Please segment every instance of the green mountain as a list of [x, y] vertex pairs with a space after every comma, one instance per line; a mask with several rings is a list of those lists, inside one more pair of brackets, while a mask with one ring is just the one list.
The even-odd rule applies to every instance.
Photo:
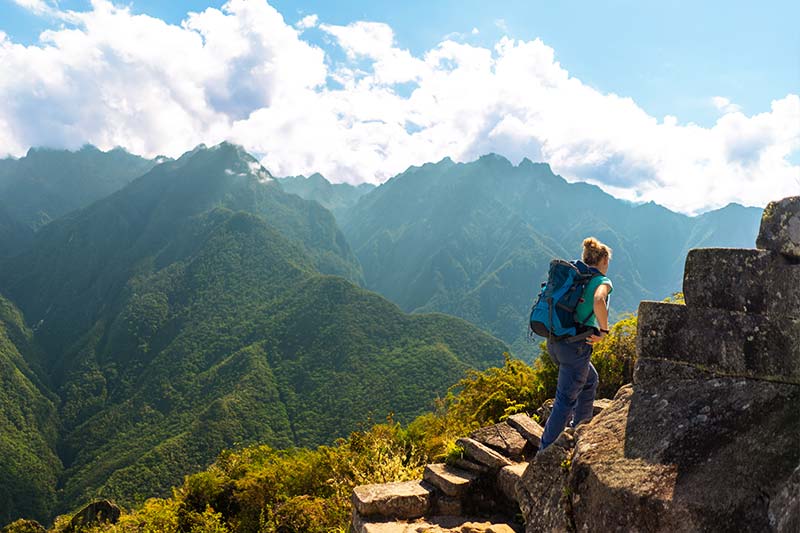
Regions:
[[18, 309], [0, 295], [0, 458], [0, 524], [4, 524], [20, 516], [42, 519], [47, 518], [54, 509], [56, 502], [56, 483], [62, 471], [62, 465], [56, 451], [59, 428], [55, 400], [33, 371], [28, 361], [36, 362], [41, 358], [31, 330], [26, 326]]
[[167, 491], [185, 475], [209, 464], [223, 448], [259, 442], [279, 447], [328, 443], [354, 429], [372, 415], [382, 418], [391, 411], [405, 421], [430, 407], [430, 403], [469, 368], [482, 368], [499, 361], [506, 345], [461, 319], [439, 315], [408, 315], [378, 295], [357, 287], [361, 269], [330, 214], [317, 204], [284, 192], [265, 170], [238, 147], [225, 143], [212, 148], [199, 147], [175, 161], [162, 163], [111, 196], [42, 227], [29, 250], [0, 264], [0, 287], [23, 311], [44, 351], [40, 366], [58, 396], [62, 432], [58, 450], [64, 465], [58, 510], [68, 509], [95, 495], [112, 496], [124, 504]]
[[571, 183], [552, 173], [549, 165], [523, 160], [517, 167], [501, 156], [490, 154], [470, 163], [456, 163], [448, 158], [406, 170], [362, 197], [356, 206], [340, 215], [340, 222], [363, 267], [368, 287], [398, 303], [406, 311], [439, 311], [463, 317], [511, 343], [516, 352], [531, 351], [524, 342], [528, 310], [541, 281], [545, 280], [548, 263], [553, 257], [573, 258], [580, 255], [582, 238], [593, 234], [615, 249], [610, 275], [616, 284], [612, 300], [612, 314], [634, 310], [641, 299], [660, 299], [680, 289], [686, 251], [695, 246], [753, 246], [762, 210], [734, 205], [694, 218], [675, 213], [653, 203], [636, 205], [612, 197], [591, 184]]
[[6, 158], [0, 161], [0, 228], [0, 257], [13, 255], [29, 244], [33, 233], [46, 223], [67, 213], [85, 206], [118, 190], [153, 167], [157, 162], [133, 155], [119, 148], [104, 152], [88, 144], [76, 152], [42, 148], [33, 148], [21, 159]]
[[375, 189], [374, 185], [365, 183], [355, 186], [344, 183], [332, 184], [319, 173], [315, 173], [308, 177], [302, 176], [295, 176], [280, 178], [278, 180], [284, 190], [308, 200], [313, 200], [332, 212], [337, 218], [342, 216], [346, 211], [356, 204], [360, 197]]
[[9, 158], [0, 160], [0, 194], [12, 214], [19, 220], [34, 229], [70, 211], [83, 207], [120, 189], [155, 165], [156, 161], [146, 159], [131, 154], [120, 148], [104, 152], [91, 145], [87, 145], [79, 150], [73, 151], [43, 148], [31, 148], [24, 157], [17, 159]]
[[0, 257], [12, 255], [22, 250], [29, 245], [33, 238], [34, 230], [17, 219], [10, 213], [8, 208], [0, 201]]

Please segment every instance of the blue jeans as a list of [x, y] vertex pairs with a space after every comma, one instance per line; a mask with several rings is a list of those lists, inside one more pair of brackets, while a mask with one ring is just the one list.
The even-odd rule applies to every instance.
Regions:
[[572, 427], [592, 417], [595, 394], [599, 381], [597, 371], [591, 363], [592, 346], [583, 340], [571, 343], [560, 341], [549, 341], [547, 346], [550, 356], [559, 366], [557, 389], [553, 408], [545, 426], [541, 442], [540, 450], [544, 449], [552, 443], [564, 429], [568, 419], [572, 414]]

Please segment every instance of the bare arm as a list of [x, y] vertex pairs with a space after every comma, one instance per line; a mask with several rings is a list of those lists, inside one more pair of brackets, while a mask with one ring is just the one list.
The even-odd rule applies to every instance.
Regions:
[[[594, 295], [593, 310], [601, 330], [609, 330], [608, 317], [608, 310], [606, 306], [606, 299], [610, 290], [610, 286], [607, 284], [601, 284], [595, 291]], [[603, 338], [606, 334], [602, 331], [600, 335], [591, 335], [587, 340], [588, 344], [593, 344]]]
[[610, 286], [604, 283], [604, 284], [599, 285], [594, 294], [594, 301], [593, 306], [594, 312], [599, 324], [600, 329], [609, 330], [608, 317], [608, 310], [606, 306], [606, 299], [609, 293]]

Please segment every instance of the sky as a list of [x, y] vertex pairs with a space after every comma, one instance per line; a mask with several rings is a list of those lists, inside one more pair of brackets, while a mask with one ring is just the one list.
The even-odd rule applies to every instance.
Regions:
[[592, 182], [615, 196], [633, 201], [652, 201], [691, 215], [734, 202], [759, 206], [779, 197], [800, 193], [800, 95], [800, 3], [787, 1], [606, 1], [363, 1], [233, 0], [229, 2], [136, 0], [0, 0], [0, 156], [22, 157], [31, 146], [77, 148], [88, 142], [106, 150], [118, 146], [146, 156], [177, 156], [200, 143], [239, 142], [277, 176], [320, 172], [333, 182], [380, 183], [410, 166], [449, 157], [466, 162], [493, 151], [517, 164], [524, 158], [547, 162], [566, 179]]

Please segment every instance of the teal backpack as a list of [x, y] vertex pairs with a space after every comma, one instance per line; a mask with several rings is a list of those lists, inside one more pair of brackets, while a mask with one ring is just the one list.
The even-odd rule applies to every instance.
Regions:
[[579, 319], [576, 315], [576, 309], [588, 284], [594, 277], [603, 275], [600, 271], [587, 265], [580, 260], [569, 262], [555, 258], [550, 264], [547, 281], [542, 283], [540, 292], [531, 310], [529, 325], [529, 336], [536, 335], [550, 339], [572, 342], [586, 338], [595, 332], [593, 328], [584, 325], [593, 314], [593, 310], [588, 316]]

